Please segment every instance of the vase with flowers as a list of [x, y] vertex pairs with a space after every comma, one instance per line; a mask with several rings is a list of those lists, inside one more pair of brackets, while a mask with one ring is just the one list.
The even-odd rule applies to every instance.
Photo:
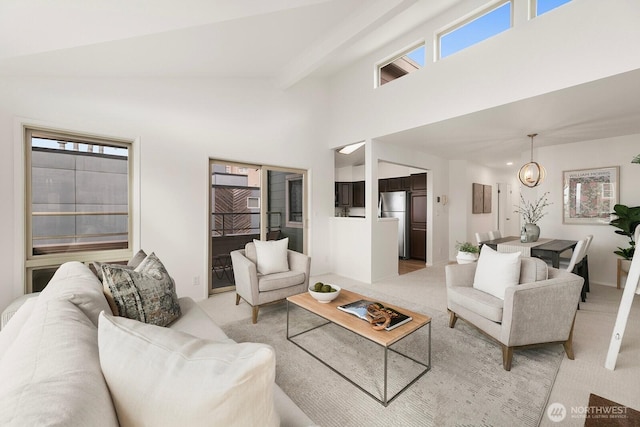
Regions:
[[518, 209], [513, 212], [518, 213], [522, 216], [524, 224], [521, 236], [521, 242], [534, 242], [539, 239], [540, 229], [537, 222], [548, 213], [544, 209], [552, 204], [547, 198], [548, 192], [545, 192], [542, 196], [533, 202], [525, 200], [524, 195], [520, 194], [521, 204], [516, 206]]

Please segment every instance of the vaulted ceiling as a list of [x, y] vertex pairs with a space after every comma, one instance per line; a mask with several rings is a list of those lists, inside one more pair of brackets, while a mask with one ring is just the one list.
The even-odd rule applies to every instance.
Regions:
[[[272, 79], [283, 91], [308, 77], [327, 77], [463, 0], [180, 0], [1, 0], [0, 5], [0, 78], [5, 77], [255, 77]], [[536, 138], [536, 146], [550, 145], [640, 133], [640, 70], [609, 78], [384, 137], [389, 142], [431, 152], [445, 158], [471, 160], [493, 167], [503, 167], [507, 160], [518, 162], [521, 153], [528, 151], [527, 131], [554, 131]]]
[[133, 2], [126, 0], [3, 0], [0, 4], [0, 75], [41, 76], [89, 76], [252, 77], [272, 77], [281, 87], [286, 88], [311, 75], [326, 75], [372, 51], [454, 4], [460, 0], [431, 0], [427, 2], [411, 0], [140, 0]]

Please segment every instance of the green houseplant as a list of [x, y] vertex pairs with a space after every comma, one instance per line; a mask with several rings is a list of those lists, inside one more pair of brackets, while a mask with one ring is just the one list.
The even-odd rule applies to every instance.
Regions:
[[635, 246], [634, 233], [637, 226], [640, 225], [640, 206], [631, 207], [620, 204], [615, 204], [613, 214], [618, 217], [610, 221], [610, 225], [611, 225], [619, 229], [614, 232], [629, 238], [629, 246], [625, 248], [618, 247], [614, 253], [628, 260], [632, 260], [635, 250]]
[[459, 264], [471, 263], [477, 260], [479, 252], [479, 247], [469, 242], [462, 242], [464, 243], [457, 242], [456, 247], [458, 253], [456, 259]]

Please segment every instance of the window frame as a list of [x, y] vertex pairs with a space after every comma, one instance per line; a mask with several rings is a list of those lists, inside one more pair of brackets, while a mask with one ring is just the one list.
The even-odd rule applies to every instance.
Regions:
[[[442, 58], [442, 37], [447, 35], [484, 16], [498, 9], [508, 3], [510, 4], [510, 22], [509, 29], [513, 28], [514, 24], [514, 12], [515, 4], [514, 0], [496, 0], [485, 5], [480, 9], [457, 20], [436, 32], [434, 39], [434, 52], [435, 56], [434, 60], [437, 61], [447, 58]], [[501, 33], [497, 33], [480, 41], [479, 41], [451, 54], [452, 55], [475, 45]]]
[[572, 1], [573, 0], [567, 0], [566, 2], [546, 11], [541, 14], [538, 14], [538, 6], [539, 0], [529, 0], [529, 19], [531, 19], [544, 15], [544, 14], [563, 6]]
[[[57, 129], [29, 124], [22, 124], [22, 169], [24, 187], [22, 192], [23, 202], [23, 260], [22, 271], [24, 275], [24, 292], [33, 293], [33, 273], [37, 271], [55, 268], [66, 262], [73, 261], [88, 263], [92, 261], [110, 262], [125, 261], [133, 256], [136, 229], [134, 229], [137, 207], [134, 202], [135, 186], [136, 181], [134, 164], [136, 159], [137, 139], [126, 139], [117, 137], [93, 135], [88, 133]], [[67, 253], [33, 254], [32, 199], [32, 148], [31, 137], [40, 137], [58, 139], [70, 142], [105, 145], [126, 148], [128, 153], [127, 168], [128, 191], [127, 200], [128, 218], [127, 249], [109, 249], [87, 250]]]
[[[302, 196], [304, 196], [304, 176], [301, 174], [292, 174], [285, 177], [285, 211], [286, 215], [285, 222], [285, 227], [292, 228], [303, 228], [304, 222], [304, 218], [300, 221], [294, 221], [290, 220], [291, 207], [290, 202], [290, 181], [301, 181]], [[304, 205], [304, 199], [300, 201]], [[302, 215], [304, 211], [304, 207], [303, 208]]]
[[[399, 79], [407, 75], [420, 70], [426, 66], [426, 55], [427, 57], [426, 40], [421, 40], [398, 52], [377, 63], [375, 67], [374, 80], [374, 88], [380, 87], [386, 84]], [[382, 73], [382, 69], [395, 61], [420, 48], [425, 48], [425, 55], [424, 57], [425, 65], [421, 66], [413, 71], [397, 77], [385, 83], [381, 82]]]

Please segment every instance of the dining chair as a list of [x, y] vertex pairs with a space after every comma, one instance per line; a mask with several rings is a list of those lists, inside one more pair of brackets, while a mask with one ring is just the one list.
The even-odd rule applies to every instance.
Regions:
[[493, 240], [498, 239], [502, 237], [501, 234], [500, 230], [493, 230], [495, 231], [490, 231], [489, 234], [490, 240]]
[[581, 301], [586, 302], [586, 294], [588, 287], [588, 268], [585, 267], [586, 253], [587, 247], [590, 241], [589, 237], [584, 238], [586, 239], [579, 240], [573, 250], [572, 256], [568, 262], [561, 260], [560, 264], [560, 268], [579, 275], [583, 277], [584, 281], [581, 293]]
[[490, 240], [489, 232], [485, 232], [481, 233], [476, 232], [475, 234], [476, 240], [478, 245], [482, 242]]
[[[588, 257], [588, 253], [591, 243], [593, 239], [593, 235], [586, 235], [585, 241], [586, 240], [585, 244], [584, 253], [582, 259], [578, 260], [578, 264], [582, 264], [578, 267], [583, 269], [585, 281], [585, 291], [588, 292], [590, 291], [589, 286], [589, 280]], [[560, 258], [560, 263], [561, 267], [567, 267], [570, 261], [570, 257], [562, 257], [562, 254]]]
[[591, 243], [593, 239], [593, 235], [587, 235], [586, 240], [587, 238], [586, 246], [583, 260], [584, 264], [585, 276], [586, 276], [585, 281], [585, 291], [590, 293], [589, 282], [588, 257], [588, 253]]

